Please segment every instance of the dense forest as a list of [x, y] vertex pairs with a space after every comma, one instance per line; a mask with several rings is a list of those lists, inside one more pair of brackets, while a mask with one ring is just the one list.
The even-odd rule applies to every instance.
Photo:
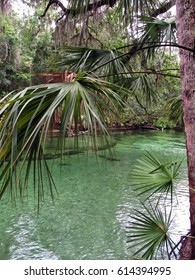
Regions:
[[[124, 50], [124, 45], [128, 44], [127, 49], [131, 47], [140, 35], [147, 30], [161, 28], [159, 37], [165, 41], [170, 40], [176, 41], [175, 16], [169, 10], [160, 16], [158, 20], [146, 17], [141, 18], [141, 22], [138, 30], [134, 27], [121, 22], [116, 8], [112, 9], [106, 8], [103, 13], [98, 12], [94, 18], [89, 14], [84, 20], [80, 18], [67, 21], [67, 19], [59, 19], [59, 7], [53, 5], [43, 17], [47, 5], [46, 0], [42, 3], [23, 1], [22, 10], [19, 14], [16, 8], [18, 5], [16, 0], [12, 7], [7, 4], [2, 10], [0, 23], [1, 35], [0, 55], [1, 61], [0, 75], [1, 79], [0, 89], [1, 95], [14, 90], [19, 90], [27, 86], [46, 82], [46, 80], [40, 78], [39, 74], [44, 73], [52, 73], [61, 72], [71, 67], [64, 59], [66, 53], [76, 52], [76, 49], [69, 49], [66, 47], [82, 47], [84, 52], [89, 47], [94, 49], [94, 53], [98, 50], [103, 50], [107, 60], [112, 50], [114, 54], [122, 54]], [[129, 66], [128, 62], [128, 58], [124, 57], [123, 62], [126, 68], [121, 70], [121, 74], [117, 73], [115, 79], [121, 79], [122, 74], [124, 79], [124, 70], [128, 72], [129, 78], [125, 86], [130, 90], [131, 94], [127, 96], [129, 109], [127, 107], [120, 118], [108, 119], [109, 122], [119, 126], [124, 126], [133, 128], [137, 128], [141, 125], [147, 124], [158, 128], [183, 128], [181, 100], [181, 86], [178, 59], [178, 50], [169, 46], [159, 48], [148, 60], [143, 56], [140, 60], [140, 54], [134, 55]], [[108, 80], [113, 73], [109, 72], [110, 77], [106, 74]], [[78, 69], [71, 66], [74, 71]]]

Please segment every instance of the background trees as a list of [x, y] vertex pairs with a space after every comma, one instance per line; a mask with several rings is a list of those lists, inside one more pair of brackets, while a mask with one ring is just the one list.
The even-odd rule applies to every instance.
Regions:
[[[140, 125], [147, 123], [161, 128], [170, 127], [182, 127], [182, 121], [171, 114], [167, 102], [178, 96], [180, 92], [179, 68], [176, 54], [168, 49], [166, 55], [163, 53], [163, 49], [157, 54], [156, 58], [146, 59], [147, 54], [153, 55], [152, 51], [148, 52], [149, 49], [145, 49], [140, 60], [140, 52], [136, 52], [138, 45], [135, 44], [142, 35], [142, 41], [157, 40], [163, 41], [171, 40], [175, 42], [175, 19], [168, 14], [168, 18], [156, 19], [149, 16], [153, 16], [150, 10], [155, 8], [156, 12], [155, 16], [167, 10], [171, 4], [162, 5], [158, 4], [156, 7], [150, 2], [151, 7], [147, 9], [142, 5], [136, 8], [134, 5], [125, 8], [124, 19], [126, 20], [121, 21], [121, 15], [122, 3], [118, 6], [117, 1], [98, 2], [98, 7], [94, 7], [86, 1], [83, 2], [84, 7], [76, 2], [69, 1], [69, 6], [65, 7], [62, 1], [48, 1], [44, 2], [36, 1], [24, 1], [26, 4], [23, 9], [24, 17], [14, 15], [13, 11], [9, 10], [7, 17], [3, 18], [9, 23], [5, 30], [4, 37], [10, 37], [9, 30], [11, 28], [13, 38], [9, 39], [12, 43], [9, 47], [11, 51], [9, 57], [2, 65], [2, 80], [1, 93], [10, 91], [17, 88], [20, 89], [33, 83], [41, 83], [36, 74], [48, 72], [58, 72], [71, 66], [63, 58], [70, 50], [65, 47], [70, 45], [97, 49], [107, 52], [107, 60], [111, 59], [110, 52], [117, 49], [116, 54], [124, 55], [121, 61], [115, 60], [115, 66], [121, 62], [123, 65], [114, 77], [122, 85], [131, 90], [131, 95], [128, 96], [128, 102], [131, 110], [126, 110], [122, 118], [117, 122], [124, 125], [127, 120], [130, 125]], [[106, 80], [113, 81], [112, 71], [109, 70], [111, 64], [107, 64], [103, 68], [99, 67], [98, 71], [102, 75], [107, 75]], [[125, 12], [130, 13], [129, 16], [131, 18], [136, 9], [146, 13], [141, 17], [137, 15], [136, 21], [129, 20]], [[125, 76], [124, 71], [128, 72], [129, 78], [124, 81]], [[167, 107], [166, 112], [162, 111], [162, 107]], [[86, 69], [79, 66], [81, 71]], [[99, 66], [103, 63], [100, 59]], [[130, 51], [127, 56], [126, 51]], [[74, 67], [70, 68], [75, 71]]]

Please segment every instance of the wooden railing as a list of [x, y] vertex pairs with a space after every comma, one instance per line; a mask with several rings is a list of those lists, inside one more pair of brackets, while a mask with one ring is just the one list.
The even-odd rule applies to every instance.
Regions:
[[62, 71], [64, 72], [48, 73], [41, 73], [37, 75], [38, 77], [43, 78], [43, 82], [46, 83], [57, 83], [66, 82], [70, 82], [74, 81], [74, 80], [76, 76], [76, 74], [68, 71]]

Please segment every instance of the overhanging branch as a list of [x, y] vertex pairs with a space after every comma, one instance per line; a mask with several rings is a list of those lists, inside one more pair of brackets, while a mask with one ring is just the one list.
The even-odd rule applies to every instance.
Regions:
[[47, 13], [50, 7], [55, 4], [60, 7], [65, 14], [69, 13], [68, 12], [68, 8], [67, 10], [66, 8], [61, 1], [57, 0], [50, 0], [44, 11], [44, 13], [40, 16], [43, 17], [47, 14]]
[[175, 5], [176, 0], [170, 0], [170, 1], [166, 3], [159, 8], [150, 13], [150, 17], [154, 17], [154, 18], [166, 12]]
[[171, 77], [180, 79], [181, 77], [179, 75], [175, 75], [171, 74], [162, 73], [160, 69], [159, 71], [133, 71], [123, 72], [115, 74], [110, 74], [99, 76], [99, 78], [111, 77], [114, 76], [124, 75], [133, 74], [131, 75], [136, 74], [146, 74], [151, 75], [149, 74], [156, 75], [158, 76], [158, 75], [166, 77]]
[[51, 6], [55, 4], [56, 5], [60, 7], [64, 14], [64, 15], [68, 15], [70, 14], [73, 16], [79, 15], [79, 14], [92, 11], [93, 10], [101, 7], [107, 5], [110, 7], [112, 7], [116, 4], [117, 0], [101, 0], [93, 2], [86, 6], [82, 7], [82, 11], [80, 8], [79, 10], [75, 9], [68, 9], [64, 6], [62, 2], [58, 0], [50, 0], [44, 12], [41, 16], [42, 17], [44, 17], [48, 11]]
[[[118, 59], [120, 59], [126, 56], [132, 56], [137, 52], [139, 52], [148, 49], [164, 47], [174, 47], [188, 51], [190, 53], [191, 53], [195, 54], [195, 49], [190, 48], [174, 43], [160, 43], [158, 42], [154, 43], [153, 41], [153, 45], [147, 46], [143, 46], [141, 42], [141, 44], [138, 43], [136, 48], [134, 45], [128, 45], [133, 47], [129, 52], [122, 54], [117, 57], [114, 58], [109, 61], [106, 62], [99, 66], [94, 69], [93, 68], [93, 72], [97, 71], [98, 69], [103, 67], [108, 64]], [[125, 47], [127, 47], [126, 45]], [[139, 46], [140, 45], [142, 46]]]

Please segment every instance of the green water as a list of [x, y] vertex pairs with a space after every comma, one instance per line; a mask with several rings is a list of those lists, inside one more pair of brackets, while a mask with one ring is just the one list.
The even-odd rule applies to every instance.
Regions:
[[[139, 198], [131, 186], [131, 171], [136, 160], [143, 154], [144, 150], [151, 148], [158, 150], [165, 149], [169, 153], [177, 154], [185, 158], [185, 142], [183, 133], [152, 131], [150, 132], [131, 132], [127, 134], [118, 134], [114, 135], [116, 143], [115, 147], [116, 157], [114, 161], [101, 150], [98, 154], [98, 162], [93, 152], [86, 152], [68, 157], [62, 164], [58, 159], [52, 167], [52, 172], [58, 188], [58, 195], [53, 203], [49, 195], [45, 193], [45, 201], [41, 206], [39, 216], [36, 211], [36, 204], [30, 194], [26, 202], [12, 206], [9, 197], [4, 197], [0, 204], [0, 259], [73, 259], [129, 259], [131, 252], [127, 249], [126, 236], [126, 226], [133, 209], [139, 205]], [[177, 187], [177, 195], [178, 203], [175, 207], [175, 216], [174, 231], [178, 232], [178, 241], [181, 234], [186, 234], [188, 225], [188, 199], [186, 173], [186, 165], [185, 160], [182, 166], [182, 178]]]

